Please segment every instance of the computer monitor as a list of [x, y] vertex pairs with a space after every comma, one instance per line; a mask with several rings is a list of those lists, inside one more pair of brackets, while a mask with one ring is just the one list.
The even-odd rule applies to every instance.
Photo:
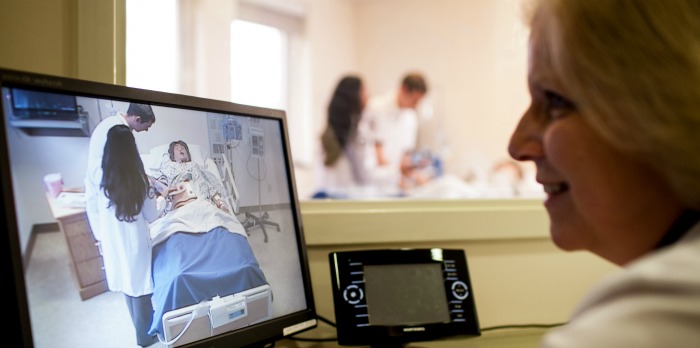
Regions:
[[[123, 294], [111, 290], [105, 272], [105, 261], [87, 217], [84, 184], [91, 133], [99, 123], [110, 117], [121, 117], [132, 103], [150, 105], [157, 120], [146, 132], [133, 132], [146, 174], [155, 178], [170, 180], [164, 168], [172, 165], [168, 150], [172, 141], [185, 141], [191, 154], [189, 180], [204, 179], [220, 190], [211, 196], [194, 197], [202, 205], [196, 210], [187, 210], [193, 203], [178, 207], [167, 196], [160, 202], [164, 212], [149, 225], [154, 260], [142, 266], [152, 270], [154, 318], [149, 327], [164, 343], [157, 346], [208, 347], [259, 347], [317, 326], [299, 205], [297, 198], [285, 111], [236, 104], [228, 102], [12, 70], [0, 69], [1, 112], [0, 149], [0, 174], [5, 233], [3, 249], [6, 283], [13, 283], [6, 321], [18, 326], [16, 330], [5, 330], [28, 346], [42, 347], [113, 346], [136, 346], [136, 335]], [[82, 133], [28, 132], [13, 123], [22, 97], [74, 100], [87, 123]], [[60, 130], [65, 119], [37, 126]], [[177, 238], [188, 238], [177, 247], [169, 243]], [[24, 118], [31, 117], [32, 107], [24, 107]], [[225, 239], [208, 239], [214, 230]], [[220, 206], [208, 201], [215, 196]]]

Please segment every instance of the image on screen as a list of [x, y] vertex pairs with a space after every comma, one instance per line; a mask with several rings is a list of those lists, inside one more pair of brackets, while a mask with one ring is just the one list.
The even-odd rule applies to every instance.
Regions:
[[[152, 306], [154, 313], [149, 332], [161, 339], [153, 347], [180, 346], [271, 322], [311, 308], [303, 248], [299, 232], [298, 209], [290, 173], [291, 167], [281, 118], [154, 103], [151, 107], [157, 120], [147, 131], [133, 132], [144, 169], [149, 176], [176, 189], [159, 202], [160, 214], [149, 225], [153, 258], [140, 266], [151, 270], [153, 282]], [[86, 215], [85, 182], [90, 136], [61, 135], [55, 132], [40, 137], [8, 121], [14, 117], [13, 98], [29, 96], [34, 100], [60, 101], [49, 91], [22, 87], [21, 94], [13, 93], [13, 86], [5, 85], [1, 90], [14, 203], [20, 244], [24, 251], [24, 276], [34, 347], [137, 347], [133, 323], [123, 293], [111, 290], [105, 271], [106, 254], [96, 243], [96, 236], [114, 231], [93, 231]], [[74, 99], [91, 132], [102, 121], [125, 114], [132, 100], [77, 94], [64, 99]], [[187, 145], [190, 161], [175, 164], [168, 151], [176, 141]]]
[[422, 325], [434, 323], [445, 323], [450, 322], [450, 314], [444, 287], [441, 264], [436, 263], [428, 264], [372, 265], [365, 265], [364, 269], [367, 303], [370, 325], [379, 326]]

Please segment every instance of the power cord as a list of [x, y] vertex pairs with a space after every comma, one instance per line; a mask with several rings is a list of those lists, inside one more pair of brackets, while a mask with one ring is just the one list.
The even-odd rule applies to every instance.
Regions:
[[492, 331], [506, 329], [517, 329], [540, 328], [551, 328], [561, 326], [566, 324], [565, 321], [564, 323], [542, 324], [527, 324], [511, 325], [507, 325], [495, 326], [482, 328], [479, 330], [483, 332], [488, 331]]
[[[325, 338], [312, 338], [297, 337], [291, 336], [286, 338], [288, 339], [297, 341], [308, 342], [334, 342], [338, 340], [337, 337]], [[334, 322], [319, 315], [317, 315], [317, 319], [320, 321], [325, 323], [332, 327], [336, 328], [336, 324]]]
[[[551, 328], [561, 326], [566, 324], [566, 322], [561, 323], [543, 324], [521, 324], [505, 325], [486, 327], [480, 329], [481, 332], [493, 331], [509, 329], [518, 329], [541, 328]], [[322, 342], [337, 341], [337, 338], [309, 338], [289, 336], [288, 339], [297, 341], [310, 342]], [[327, 324], [332, 327], [336, 327], [336, 324], [334, 322], [319, 315], [316, 316], [318, 320]]]

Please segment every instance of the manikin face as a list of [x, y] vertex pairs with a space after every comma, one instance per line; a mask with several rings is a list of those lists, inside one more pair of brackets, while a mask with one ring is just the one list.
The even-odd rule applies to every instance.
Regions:
[[634, 160], [612, 147], [594, 131], [577, 108], [577, 96], [570, 93], [549, 65], [547, 57], [543, 57], [538, 45], [542, 44], [534, 31], [530, 44], [528, 80], [531, 102], [512, 135], [509, 147], [510, 155], [516, 159], [533, 161], [537, 169], [536, 179], [543, 186], [547, 196], [544, 204], [550, 219], [550, 233], [555, 244], [565, 250], [589, 250], [616, 264], [624, 264], [652, 249], [681, 211], [681, 206], [665, 183], [649, 166]]
[[173, 153], [174, 161], [179, 163], [188, 162], [190, 161], [189, 155], [186, 148], [182, 145], [178, 143], [174, 145], [173, 149]]

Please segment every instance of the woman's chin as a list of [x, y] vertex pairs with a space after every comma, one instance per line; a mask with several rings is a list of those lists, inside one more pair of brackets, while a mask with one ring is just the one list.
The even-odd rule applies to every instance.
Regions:
[[573, 251], [582, 250], [583, 248], [580, 238], [577, 238], [576, 233], [569, 228], [564, 228], [560, 226], [556, 226], [556, 224], [552, 222], [550, 229], [550, 234], [552, 242], [560, 249], [567, 251]]

